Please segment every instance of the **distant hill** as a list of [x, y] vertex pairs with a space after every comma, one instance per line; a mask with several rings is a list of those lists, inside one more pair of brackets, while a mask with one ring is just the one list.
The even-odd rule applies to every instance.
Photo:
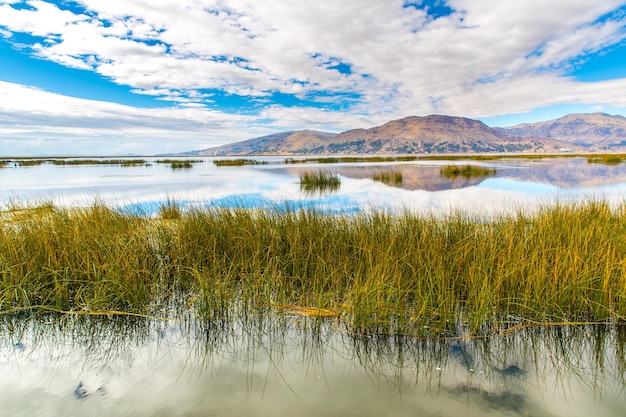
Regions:
[[[413, 116], [393, 121], [367, 129], [356, 129], [337, 134], [309, 130], [284, 132], [218, 147], [184, 153], [188, 155], [209, 156], [234, 155], [306, 155], [359, 154], [462, 153], [513, 152], [517, 153], [558, 152], [566, 148], [575, 151], [581, 151], [593, 146], [597, 147], [626, 146], [626, 120], [622, 116], [596, 115], [572, 115], [550, 122], [521, 125], [508, 128], [491, 128], [482, 122], [468, 118], [439, 115], [421, 117]], [[608, 137], [612, 138], [606, 143], [602, 142]]]
[[510, 134], [525, 136], [538, 136], [568, 142], [572, 144], [596, 150], [609, 150], [620, 147], [626, 147], [626, 118], [619, 116], [614, 116], [603, 113], [594, 113], [590, 114], [572, 114], [553, 120], [544, 122], [523, 124], [503, 129]]
[[414, 116], [388, 122], [381, 126], [365, 129], [350, 130], [337, 135], [327, 147], [327, 153], [440, 153], [519, 152], [544, 150], [545, 145], [528, 140], [523, 140], [510, 134], [490, 127], [479, 121], [466, 118], [440, 115], [432, 115], [424, 117]]
[[326, 144], [334, 138], [338, 134], [308, 130], [296, 131], [282, 132], [218, 147], [197, 151], [188, 152], [187, 155], [210, 156], [237, 155], [258, 155], [262, 154], [283, 155], [316, 153], [314, 150], [323, 149]]

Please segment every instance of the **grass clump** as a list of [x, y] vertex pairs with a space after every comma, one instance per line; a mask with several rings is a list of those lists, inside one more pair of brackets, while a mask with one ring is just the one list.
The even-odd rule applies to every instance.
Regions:
[[586, 157], [586, 154], [568, 153], [548, 153], [544, 154], [526, 153], [514, 153], [510, 154], [470, 154], [448, 155], [424, 155], [419, 157], [419, 160], [430, 161], [443, 161], [460, 160], [483, 161], [488, 161], [512, 159], [527, 160], [549, 159], [564, 158], [575, 158]]
[[300, 174], [300, 189], [306, 192], [322, 192], [335, 191], [341, 186], [341, 182], [337, 174], [319, 170], [321, 171], [305, 171]]
[[468, 164], [460, 167], [456, 165], [451, 165], [440, 168], [440, 175], [447, 178], [454, 180], [460, 177], [468, 179], [479, 177], [487, 177], [492, 176], [496, 174], [495, 168], [487, 168]]
[[396, 186], [401, 184], [403, 180], [403, 176], [401, 172], [397, 171], [382, 171], [384, 172], [377, 173], [373, 175], [373, 180], [379, 182], [383, 183], [387, 185], [392, 185]]
[[154, 312], [168, 305], [189, 310], [200, 319], [227, 320], [235, 314], [266, 314], [272, 310], [334, 318], [355, 332], [438, 336], [453, 332], [459, 320], [474, 334], [492, 334], [510, 325], [510, 317], [516, 317], [515, 324], [569, 322], [626, 322], [626, 203], [614, 208], [602, 201], [553, 204], [531, 213], [525, 211], [487, 218], [458, 213], [441, 217], [433, 215], [371, 213], [346, 216], [324, 214], [311, 210], [195, 209], [183, 211], [170, 201], [155, 219], [121, 213], [100, 205], [82, 209], [61, 210], [53, 207], [7, 217], [0, 224], [0, 311], [45, 308], [86, 312], [115, 310], [136, 313]]
[[44, 306], [67, 310], [112, 310], [147, 311], [154, 297], [159, 276], [154, 267], [158, 262], [158, 255], [147, 238], [146, 220], [138, 217], [121, 214], [103, 206], [96, 205], [86, 210], [48, 210], [42, 216], [34, 212], [32, 217], [5, 224], [0, 231], [0, 309], [34, 306]]
[[586, 159], [589, 164], [595, 164], [614, 165], [618, 165], [626, 161], [626, 155], [620, 154], [603, 154], [591, 156]]
[[165, 203], [160, 206], [157, 212], [159, 218], [165, 220], [179, 220], [182, 216], [182, 209], [180, 205], [174, 201], [168, 199]]
[[247, 159], [223, 159], [221, 160], [214, 160], [213, 162], [216, 166], [220, 167], [225, 166], [235, 166], [256, 165], [260, 165], [267, 164], [267, 161], [262, 161]]
[[15, 165], [19, 167], [27, 167], [38, 166], [44, 164], [46, 161], [43, 159], [19, 159], [14, 161]]
[[204, 162], [201, 160], [190, 160], [168, 159], [164, 159], [162, 160], [156, 160], [157, 165], [158, 164], [169, 164], [172, 170], [173, 169], [188, 169], [192, 168], [194, 163]]
[[106, 159], [102, 160], [98, 159], [54, 159], [49, 161], [54, 165], [61, 165], [59, 166], [67, 165], [71, 166], [80, 165], [117, 165], [127, 167], [146, 165], [147, 164], [146, 160], [142, 159]]
[[286, 164], [299, 164], [311, 162], [323, 164], [342, 163], [356, 163], [373, 162], [377, 163], [386, 162], [399, 162], [414, 161], [419, 158], [416, 156], [404, 155], [406, 156], [376, 156], [344, 157], [328, 157], [312, 158], [300, 159], [288, 158], [283, 162]]
[[170, 165], [171, 169], [189, 169], [193, 167], [193, 164], [189, 161], [180, 161], [176, 162], [172, 162]]

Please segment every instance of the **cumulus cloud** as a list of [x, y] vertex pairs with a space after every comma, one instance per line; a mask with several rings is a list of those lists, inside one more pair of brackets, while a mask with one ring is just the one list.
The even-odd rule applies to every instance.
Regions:
[[[242, 128], [245, 134], [281, 127], [343, 129], [415, 114], [443, 113], [475, 117], [487, 117], [526, 111], [553, 104], [574, 103], [622, 105], [626, 80], [583, 84], [567, 74], [591, 54], [626, 40], [624, 0], [555, 0], [551, 1], [447, 0], [450, 13], [439, 17], [429, 14], [427, 7], [405, 7], [405, 0], [349, 0], [295, 0], [288, 2], [281, 0], [185, 0], [175, 1], [111, 0], [81, 0], [76, 8], [62, 7], [50, 1], [29, 0], [24, 8], [14, 8], [15, 1], [0, 1], [0, 34], [10, 40], [12, 33], [25, 33], [39, 40], [26, 48], [34, 55], [66, 66], [93, 71], [140, 94], [151, 95], [179, 107], [165, 111], [168, 124], [152, 121], [160, 129], [175, 128], [193, 132], [209, 123], [216, 129]], [[239, 118], [220, 112], [213, 92], [239, 96], [256, 105], [257, 117]], [[156, 111], [126, 108], [109, 112], [116, 117], [114, 125], [135, 123], [145, 130]], [[91, 102], [97, 116], [88, 119], [99, 130], [106, 119], [103, 103]], [[271, 100], [278, 93], [306, 101], [301, 107], [292, 107]], [[41, 106], [31, 104], [19, 110], [26, 116], [40, 114]], [[64, 111], [75, 111], [71, 100], [64, 101]], [[62, 122], [69, 125], [68, 112]]]

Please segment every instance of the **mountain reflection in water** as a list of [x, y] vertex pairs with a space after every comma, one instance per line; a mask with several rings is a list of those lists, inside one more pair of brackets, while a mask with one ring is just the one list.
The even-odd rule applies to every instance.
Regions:
[[[570, 159], [549, 158], [537, 160], [511, 160], [491, 161], [487, 163], [468, 160], [449, 162], [441, 161], [439, 165], [410, 163], [377, 165], [373, 164], [342, 164], [333, 168], [334, 172], [346, 177], [356, 179], [371, 179], [377, 174], [391, 170], [401, 173], [403, 180], [397, 187], [407, 190], [441, 191], [464, 188], [478, 185], [491, 175], [467, 177], [459, 176], [455, 180], [440, 174], [441, 167], [450, 164], [461, 166], [471, 165], [496, 169], [494, 177], [520, 181], [551, 185], [560, 188], [586, 188], [626, 183], [626, 164], [613, 165], [591, 164], [582, 158]], [[289, 167], [284, 170], [291, 175], [297, 175], [303, 167]]]
[[440, 340], [417, 340], [400, 336], [359, 336], [329, 320], [290, 316], [240, 318], [238, 322], [168, 322], [146, 319], [42, 316], [33, 318], [7, 316], [2, 320], [0, 354], [0, 409], [12, 416], [112, 416], [122, 415], [145, 416], [317, 415], [484, 416], [622, 416], [626, 414], [625, 350], [626, 330], [618, 326], [544, 327], [522, 329], [504, 336], [482, 339], [444, 338]]
[[[173, 200], [182, 207], [194, 206], [213, 207], [306, 207], [336, 213], [355, 213], [380, 208], [386, 210], [435, 210], [439, 212], [452, 209], [498, 212], [519, 206], [528, 207], [530, 203], [551, 201], [558, 198], [581, 199], [589, 196], [621, 200], [626, 196], [626, 164], [609, 165], [587, 162], [587, 158], [497, 159], [478, 161], [465, 159], [348, 163], [315, 163], [288, 164], [282, 157], [259, 157], [263, 164], [219, 167], [213, 163], [214, 158], [204, 158], [188, 169], [176, 170], [148, 159], [146, 164], [138, 166], [82, 165], [56, 165], [48, 162], [35, 166], [13, 166], [0, 169], [0, 208], [51, 202], [58, 206], [87, 206], [97, 201], [151, 215], [158, 211], [159, 205]], [[300, 188], [299, 174], [311, 170], [339, 175], [340, 187], [312, 193]], [[480, 167], [492, 173], [487, 176], [458, 176], [451, 179], [441, 174], [442, 168], [451, 165]], [[384, 173], [403, 179], [385, 182], [375, 181]]]

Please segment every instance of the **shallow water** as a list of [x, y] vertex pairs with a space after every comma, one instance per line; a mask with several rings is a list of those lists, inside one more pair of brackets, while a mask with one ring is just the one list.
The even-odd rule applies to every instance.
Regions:
[[[282, 415], [381, 416], [626, 416], [626, 331], [619, 327], [530, 328], [492, 339], [454, 339], [421, 341], [402, 337], [357, 336], [330, 320], [319, 323], [303, 317], [261, 318], [256, 322], [212, 323], [48, 316], [5, 318], [0, 327], [0, 415], [17, 416], [251, 416]], [[97, 200], [125, 209], [151, 214], [168, 199], [185, 206], [310, 207], [341, 213], [359, 212], [373, 208], [447, 211], [456, 209], [500, 212], [512, 208], [530, 209], [535, 204], [561, 199], [600, 197], [621, 203], [626, 195], [626, 165], [607, 166], [589, 163], [584, 159], [509, 160], [484, 163], [455, 161], [457, 165], [469, 163], [497, 169], [493, 177], [450, 180], [439, 174], [440, 167], [453, 162], [427, 161], [400, 163], [319, 164], [287, 165], [282, 158], [265, 158], [269, 164], [241, 167], [215, 167], [210, 157], [188, 169], [173, 170], [167, 165], [127, 167], [101, 165], [14, 167], [0, 168], [0, 209], [18, 203], [52, 202], [61, 206], [89, 205]], [[313, 194], [301, 192], [298, 181], [300, 171], [318, 169], [338, 173], [342, 183], [337, 192]], [[372, 180], [373, 174], [390, 169], [403, 173], [403, 183], [392, 187]]]
[[544, 329], [528, 329], [492, 339], [415, 340], [401, 337], [356, 337], [334, 323], [298, 317], [288, 317], [211, 325], [120, 319], [73, 319], [53, 317], [41, 319], [7, 319], [3, 325], [0, 352], [0, 408], [6, 416], [266, 416], [289, 415], [316, 416], [517, 416], [626, 416], [624, 330], [603, 327]]
[[[147, 158], [150, 166], [64, 165], [58, 166], [49, 163], [32, 167], [8, 166], [0, 169], [0, 208], [25, 202], [51, 202], [63, 206], [89, 205], [96, 201], [153, 214], [161, 203], [169, 199], [183, 205], [241, 207], [312, 207], [333, 212], [359, 212], [371, 209], [444, 211], [459, 209], [483, 212], [523, 208], [560, 199], [602, 198], [621, 202], [626, 196], [626, 164], [611, 166], [587, 163], [586, 158], [555, 158], [539, 160], [516, 159], [484, 162], [468, 161], [424, 161], [383, 163], [285, 164], [285, 158], [265, 157], [267, 164], [238, 167], [216, 167], [209, 157], [187, 169], [171, 169], [169, 165], [155, 163], [156, 158]], [[336, 192], [313, 194], [300, 191], [299, 175], [303, 170], [319, 170], [338, 173], [342, 184]], [[451, 164], [464, 165], [468, 163], [496, 169], [495, 176], [450, 179], [440, 175], [440, 167]], [[402, 172], [403, 182], [395, 187], [372, 180], [373, 175], [385, 170]]]

